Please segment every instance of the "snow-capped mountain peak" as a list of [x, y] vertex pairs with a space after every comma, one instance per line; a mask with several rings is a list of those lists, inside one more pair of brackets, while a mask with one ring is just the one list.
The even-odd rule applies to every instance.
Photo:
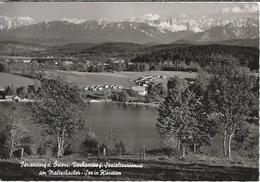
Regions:
[[[151, 26], [157, 27], [161, 30], [167, 30], [172, 32], [187, 31], [191, 31], [196, 33], [205, 31], [209, 29], [214, 28], [218, 26], [224, 26], [231, 23], [240, 24], [245, 24], [244, 22], [248, 21], [247, 18], [216, 18], [206, 16], [198, 17], [188, 17], [187, 15], [183, 14], [179, 16], [175, 17], [163, 18], [156, 14], [147, 14], [138, 18], [133, 18], [128, 21], [135, 22], [141, 22], [146, 23]], [[257, 27], [257, 23], [252, 22], [250, 23], [254, 23]]]
[[6, 30], [10, 29], [14, 28], [14, 29], [19, 27], [28, 25], [33, 24], [35, 23], [34, 19], [33, 19], [29, 17], [22, 17], [22, 16], [11, 18], [13, 17], [1, 16], [0, 17], [0, 30], [8, 29]]
[[73, 40], [73, 42], [82, 41], [103, 42], [112, 41], [124, 41], [140, 43], [155, 42], [167, 43], [182, 39], [201, 42], [206, 41], [212, 41], [238, 39], [250, 39], [258, 37], [258, 20], [254, 18], [238, 17], [234, 18], [212, 17], [203, 16], [198, 18], [194, 17], [181, 16], [177, 17], [161, 17], [156, 14], [147, 14], [139, 18], [133, 18], [129, 20], [123, 20], [112, 22], [104, 19], [92, 20], [88, 20], [72, 18], [64, 18], [60, 20], [52, 21], [48, 21], [37, 23], [32, 19], [28, 17], [18, 17], [12, 18], [4, 16], [0, 16], [0, 37], [29, 38], [36, 39], [57, 40]]
[[87, 20], [83, 19], [71, 18], [63, 18], [62, 21], [65, 21], [70, 23], [79, 24], [84, 22]]

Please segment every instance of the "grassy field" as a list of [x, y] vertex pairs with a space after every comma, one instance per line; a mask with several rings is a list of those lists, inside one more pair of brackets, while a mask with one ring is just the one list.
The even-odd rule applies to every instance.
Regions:
[[[55, 74], [59, 75], [63, 77], [67, 80], [75, 83], [79, 85], [79, 86], [86, 87], [94, 85], [113, 84], [122, 85], [120, 86], [126, 87], [126, 88], [131, 86], [132, 85], [132, 81], [138, 78], [139, 77], [147, 75], [164, 75], [168, 77], [165, 79], [159, 79], [156, 81], [162, 82], [166, 82], [168, 78], [172, 77], [173, 76], [177, 76], [183, 78], [195, 78], [197, 74], [195, 73], [182, 72], [168, 71], [161, 71], [139, 72], [126, 72], [104, 73], [91, 73], [85, 72], [63, 71], [57, 70], [55, 71], [46, 71], [46, 75], [51, 75]], [[13, 85], [16, 87], [24, 86], [29, 85], [33, 85], [35, 82], [35, 80], [23, 76], [0, 72], [0, 87], [8, 86], [9, 85]]]
[[36, 81], [30, 78], [25, 77], [18, 75], [11, 74], [7, 73], [4, 73], [0, 72], [0, 87], [4, 87], [10, 85], [12, 85], [16, 87], [24, 86], [29, 85], [33, 85], [35, 82]]
[[168, 78], [175, 76], [177, 76], [183, 78], [195, 78], [197, 75], [197, 73], [182, 72], [170, 71], [159, 71], [139, 72], [125, 72], [105, 73], [92, 73], [84, 72], [64, 71], [48, 71], [47, 74], [53, 74], [53, 73], [64, 77], [66, 80], [77, 83], [81, 86], [85, 86], [86, 87], [94, 85], [112, 84], [116, 84], [120, 85], [124, 87], [129, 87], [133, 84], [131, 82], [139, 77], [149, 75], [164, 75], [168, 77], [165, 79], [160, 79], [161, 82], [166, 82]]

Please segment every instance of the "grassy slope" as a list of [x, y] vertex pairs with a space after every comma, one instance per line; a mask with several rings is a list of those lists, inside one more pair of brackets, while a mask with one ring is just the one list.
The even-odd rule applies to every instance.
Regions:
[[[166, 75], [167, 77], [168, 78], [174, 76], [178, 76], [184, 78], [195, 78], [197, 74], [195, 73], [182, 72], [168, 71], [160, 71], [140, 72], [126, 72], [106, 73], [94, 73], [76, 72], [70, 71], [72, 72], [64, 71], [54, 71], [55, 73], [64, 77], [68, 80], [72, 82], [74, 82], [82, 86], [100, 85], [105, 84], [106, 81], [108, 85], [109, 84], [116, 84], [121, 85], [125, 87], [130, 87], [131, 85], [131, 81], [132, 81], [141, 76], [146, 75]], [[163, 79], [165, 80], [160, 80], [164, 82], [168, 79]]]
[[34, 80], [29, 78], [18, 75], [11, 74], [7, 73], [4, 73], [0, 72], [0, 87], [4, 87], [10, 85], [14, 85], [16, 87], [24, 86], [28, 85], [32, 85], [34, 84]]

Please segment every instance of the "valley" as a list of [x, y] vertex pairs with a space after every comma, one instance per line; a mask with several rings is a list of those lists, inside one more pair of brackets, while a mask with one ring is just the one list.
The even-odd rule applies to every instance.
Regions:
[[[0, 163], [0, 180], [161, 180], [210, 180], [237, 181], [257, 180], [259, 173], [259, 18], [259, 7], [253, 3], [172, 3], [115, 3], [57, 3], [48, 3], [2, 2], [0, 6]], [[80, 164], [75, 166], [69, 164]]]

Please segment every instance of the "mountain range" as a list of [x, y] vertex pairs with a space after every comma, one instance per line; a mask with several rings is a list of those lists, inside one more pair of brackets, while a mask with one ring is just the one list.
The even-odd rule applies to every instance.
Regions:
[[242, 39], [258, 39], [259, 33], [259, 26], [258, 19], [253, 17], [232, 17], [228, 18], [218, 17], [206, 17], [194, 18], [184, 17], [162, 18], [158, 15], [148, 14], [139, 18], [132, 18], [128, 20], [114, 22], [110, 22], [106, 20], [102, 20], [64, 19], [56, 21], [35, 22], [32, 18], [26, 17], [18, 17], [12, 18], [4, 16], [0, 16], [0, 40], [18, 40], [34, 42], [45, 44], [55, 44], [59, 45], [71, 43], [82, 43], [125, 42], [130, 42], [142, 44], [151, 43], [170, 43], [182, 39], [188, 41], [200, 42], [219, 41]]

